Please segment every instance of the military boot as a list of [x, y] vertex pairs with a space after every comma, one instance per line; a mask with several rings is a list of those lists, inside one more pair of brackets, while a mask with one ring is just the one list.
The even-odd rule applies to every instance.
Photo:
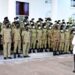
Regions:
[[21, 56], [19, 52], [18, 54], [18, 58], [22, 57]]
[[16, 53], [14, 53], [14, 58], [16, 58]]

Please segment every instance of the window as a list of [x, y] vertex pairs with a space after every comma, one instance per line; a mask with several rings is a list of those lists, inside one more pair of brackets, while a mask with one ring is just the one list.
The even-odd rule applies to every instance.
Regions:
[[75, 0], [71, 0], [71, 6], [74, 7], [75, 7]]
[[16, 1], [16, 15], [25, 15], [29, 16], [29, 3], [25, 2], [22, 2]]

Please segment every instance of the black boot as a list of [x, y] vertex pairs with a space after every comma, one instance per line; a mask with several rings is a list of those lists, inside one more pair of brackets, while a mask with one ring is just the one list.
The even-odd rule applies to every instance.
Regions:
[[23, 56], [24, 58], [31, 57], [29, 55], [25, 55]]
[[43, 52], [43, 48], [41, 48], [41, 52]]
[[4, 57], [4, 60], [8, 59], [6, 58], [8, 57]]
[[16, 53], [14, 53], [14, 58], [16, 58]]
[[8, 57], [8, 59], [13, 59], [10, 57]]
[[18, 55], [19, 59], [21, 56], [19, 52]]
[[56, 54], [56, 51], [53, 51], [53, 56], [57, 55]]

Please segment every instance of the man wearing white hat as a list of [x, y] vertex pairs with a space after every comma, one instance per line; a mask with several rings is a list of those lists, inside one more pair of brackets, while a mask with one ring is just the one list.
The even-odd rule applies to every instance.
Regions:
[[73, 40], [72, 41], [73, 49], [74, 61], [74, 68], [73, 72], [75, 73], [75, 32], [73, 32], [74, 34]]

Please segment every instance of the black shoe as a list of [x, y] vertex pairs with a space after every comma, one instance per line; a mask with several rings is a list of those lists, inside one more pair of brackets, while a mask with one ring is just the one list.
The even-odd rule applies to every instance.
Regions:
[[75, 73], [75, 70], [73, 70], [73, 73]]
[[8, 58], [4, 57], [4, 61], [5, 60]]
[[8, 57], [8, 59], [13, 59], [10, 57]]

